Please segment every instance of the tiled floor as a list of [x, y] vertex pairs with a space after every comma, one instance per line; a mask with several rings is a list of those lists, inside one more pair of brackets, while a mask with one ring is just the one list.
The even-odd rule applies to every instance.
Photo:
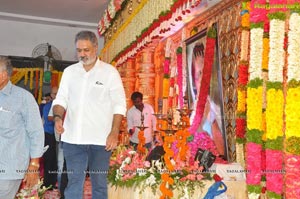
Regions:
[[[85, 182], [84, 191], [84, 195], [83, 199], [90, 199], [92, 198], [91, 189], [91, 184], [89, 179], [87, 178]], [[55, 190], [51, 191], [47, 191], [45, 194], [45, 198], [43, 199], [58, 199], [60, 198], [59, 193], [59, 191], [58, 190]]]

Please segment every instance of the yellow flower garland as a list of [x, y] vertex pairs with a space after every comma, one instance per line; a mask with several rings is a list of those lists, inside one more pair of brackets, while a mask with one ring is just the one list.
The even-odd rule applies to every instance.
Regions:
[[249, 129], [253, 129], [262, 130], [262, 97], [258, 97], [258, 96], [262, 96], [262, 86], [257, 87], [259, 88], [248, 88], [247, 91], [247, 115], [247, 128]]
[[237, 109], [238, 113], [245, 113], [246, 111], [246, 91], [244, 90], [239, 89], [238, 92], [238, 98]]
[[298, 137], [300, 137], [299, 131], [300, 117], [300, 87], [296, 87], [298, 88], [289, 88], [287, 92], [286, 103], [285, 111], [286, 115], [286, 129], [285, 134], [287, 139], [293, 136]]
[[267, 139], [275, 139], [279, 136], [283, 136], [283, 93], [281, 89], [269, 89], [267, 92], [267, 103], [268, 101], [266, 112], [266, 127], [267, 131], [266, 135]]

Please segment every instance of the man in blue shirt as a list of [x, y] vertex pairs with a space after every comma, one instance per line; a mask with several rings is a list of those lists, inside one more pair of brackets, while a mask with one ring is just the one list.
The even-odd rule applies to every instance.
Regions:
[[50, 102], [46, 103], [43, 108], [42, 116], [44, 124], [45, 140], [45, 146], [48, 146], [48, 148], [46, 152], [45, 152], [43, 156], [44, 168], [44, 186], [48, 187], [51, 186], [51, 189], [56, 188], [57, 176], [57, 158], [56, 145], [56, 141], [54, 131], [54, 123], [53, 121], [48, 119], [49, 112], [51, 108], [52, 104], [52, 100], [53, 100], [55, 99], [58, 89], [57, 87], [53, 87], [52, 86], [50, 96], [51, 94], [51, 98]]
[[10, 78], [12, 74], [13, 68], [9, 59], [0, 55], [0, 158], [0, 199], [12, 199], [14, 198], [23, 178], [27, 188], [30, 188], [37, 184], [39, 179], [39, 158], [43, 155], [44, 139], [42, 121], [40, 117], [39, 108], [32, 94], [25, 90], [12, 84]]

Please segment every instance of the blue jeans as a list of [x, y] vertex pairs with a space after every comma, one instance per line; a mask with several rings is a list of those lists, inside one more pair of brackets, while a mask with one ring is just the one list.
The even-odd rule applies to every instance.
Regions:
[[80, 145], [65, 143], [64, 141], [63, 148], [64, 154], [67, 166], [68, 178], [68, 182], [67, 187], [65, 190], [65, 199], [83, 199], [83, 190], [86, 174], [87, 167], [89, 171], [92, 187], [92, 199], [108, 199], [107, 186], [107, 175], [109, 167], [109, 160], [112, 153], [105, 150], [105, 146], [93, 145]]
[[59, 142], [57, 148], [57, 164], [58, 170], [57, 177], [58, 187], [60, 190], [61, 181], [61, 177], [63, 169], [64, 159], [62, 144], [62, 142]]

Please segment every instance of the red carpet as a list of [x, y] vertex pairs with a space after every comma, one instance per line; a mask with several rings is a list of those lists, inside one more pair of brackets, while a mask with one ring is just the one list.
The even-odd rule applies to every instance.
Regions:
[[[83, 199], [90, 199], [92, 198], [91, 185], [90, 180], [87, 178], [85, 182], [84, 189], [84, 195]], [[53, 190], [51, 191], [47, 191], [45, 194], [44, 199], [59, 199], [60, 197], [59, 191], [57, 190]]]

